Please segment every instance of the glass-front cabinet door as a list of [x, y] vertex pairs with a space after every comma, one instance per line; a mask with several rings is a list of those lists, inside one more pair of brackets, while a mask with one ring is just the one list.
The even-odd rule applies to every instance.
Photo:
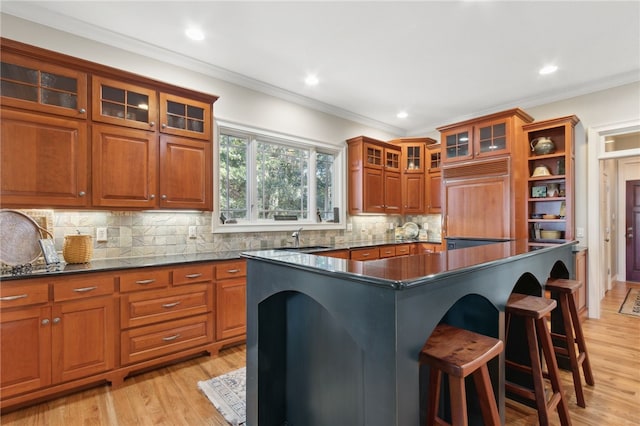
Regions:
[[372, 168], [378, 168], [382, 169], [384, 164], [383, 162], [384, 148], [381, 146], [365, 143], [364, 146], [364, 151], [365, 157], [364, 166]]
[[154, 90], [132, 85], [115, 80], [94, 76], [92, 87], [93, 92], [92, 115], [93, 120], [111, 124], [147, 130], [155, 130], [157, 117], [157, 107], [156, 94]]
[[191, 99], [164, 93], [160, 93], [160, 131], [163, 133], [189, 137], [208, 140], [211, 140], [211, 125], [212, 119], [211, 104]]
[[445, 161], [458, 161], [473, 158], [473, 152], [471, 143], [472, 133], [472, 127], [458, 128], [442, 134], [442, 140], [443, 147], [442, 152]]
[[78, 118], [86, 118], [87, 106], [87, 77], [85, 73], [9, 53], [2, 53], [0, 80], [1, 82], [0, 91], [2, 98], [2, 104], [37, 111]]
[[508, 133], [509, 135], [509, 128], [507, 120], [502, 119], [485, 123], [480, 123], [475, 127], [476, 133], [474, 138], [475, 142], [475, 157], [484, 157], [508, 153], [510, 150]]
[[400, 149], [395, 149], [385, 148], [384, 152], [385, 158], [385, 169], [389, 171], [395, 171], [399, 172], [401, 163], [400, 161], [401, 153]]

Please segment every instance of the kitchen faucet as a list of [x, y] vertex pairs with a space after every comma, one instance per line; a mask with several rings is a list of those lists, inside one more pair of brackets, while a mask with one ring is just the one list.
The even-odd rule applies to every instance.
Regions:
[[294, 247], [298, 248], [300, 245], [300, 234], [303, 228], [301, 226], [298, 230], [293, 232], [291, 236], [294, 240]]

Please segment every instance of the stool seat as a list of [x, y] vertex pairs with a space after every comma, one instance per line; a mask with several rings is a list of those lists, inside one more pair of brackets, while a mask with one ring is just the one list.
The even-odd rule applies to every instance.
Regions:
[[466, 402], [465, 377], [473, 375], [475, 385], [485, 425], [500, 425], [500, 419], [495, 398], [488, 371], [487, 363], [501, 353], [504, 347], [502, 341], [491, 337], [455, 327], [447, 324], [440, 324], [434, 330], [422, 349], [419, 358], [420, 363], [430, 366], [429, 395], [427, 425], [446, 424], [438, 415], [439, 401], [442, 373], [446, 373], [449, 377], [451, 406], [451, 425], [460, 426], [468, 424]]
[[[558, 368], [550, 332], [547, 326], [547, 316], [557, 305], [555, 300], [535, 296], [513, 293], [510, 297], [505, 308], [507, 326], [505, 346], [509, 347], [509, 333], [514, 332], [520, 333], [520, 330], [511, 330], [513, 317], [519, 317], [523, 322], [527, 340], [529, 365], [509, 359], [509, 351], [505, 363], [505, 371], [513, 371], [530, 376], [533, 388], [520, 384], [505, 379], [505, 391], [514, 395], [534, 402], [538, 412], [538, 419], [541, 426], [550, 425], [549, 415], [551, 410], [557, 409], [561, 424], [567, 426], [571, 424], [567, 402], [562, 389]], [[550, 379], [552, 391], [548, 400], [545, 392], [544, 381], [545, 375]], [[538, 341], [540, 343], [547, 367], [547, 374], [543, 373]]]
[[552, 330], [551, 335], [554, 345], [555, 356], [562, 356], [568, 358], [570, 369], [572, 373], [575, 392], [578, 406], [585, 408], [586, 404], [580, 373], [580, 368], [582, 367], [586, 383], [594, 386], [594, 381], [584, 336], [581, 326], [574, 295], [582, 285], [582, 282], [576, 280], [555, 278], [548, 278], [544, 288], [551, 293], [551, 297], [558, 300], [562, 326], [556, 326], [554, 317], [552, 313]]

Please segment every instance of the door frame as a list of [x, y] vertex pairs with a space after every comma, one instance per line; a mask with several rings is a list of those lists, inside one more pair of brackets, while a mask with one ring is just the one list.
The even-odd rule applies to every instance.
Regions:
[[[590, 318], [600, 318], [600, 303], [604, 295], [606, 287], [606, 267], [602, 254], [604, 247], [604, 236], [600, 229], [601, 219], [600, 208], [603, 195], [599, 190], [587, 197], [588, 215], [587, 222], [588, 271], [588, 314]], [[633, 156], [640, 156], [640, 149], [610, 152], [605, 152], [604, 140], [607, 135], [634, 132], [640, 130], [640, 119], [621, 122], [598, 126], [590, 127], [588, 131], [587, 147], [588, 153], [587, 170], [596, 171], [587, 174], [587, 188], [600, 188], [602, 167], [602, 160], [610, 158], [621, 158]]]

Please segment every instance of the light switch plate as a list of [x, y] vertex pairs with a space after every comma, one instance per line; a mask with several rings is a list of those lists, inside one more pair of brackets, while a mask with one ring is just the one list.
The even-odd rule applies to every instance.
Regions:
[[97, 228], [96, 229], [96, 241], [99, 242], [105, 242], [108, 240], [107, 235], [107, 228], [105, 227], [99, 227]]
[[197, 238], [196, 233], [196, 226], [189, 226], [188, 231], [188, 238], [192, 239], [196, 239]]

